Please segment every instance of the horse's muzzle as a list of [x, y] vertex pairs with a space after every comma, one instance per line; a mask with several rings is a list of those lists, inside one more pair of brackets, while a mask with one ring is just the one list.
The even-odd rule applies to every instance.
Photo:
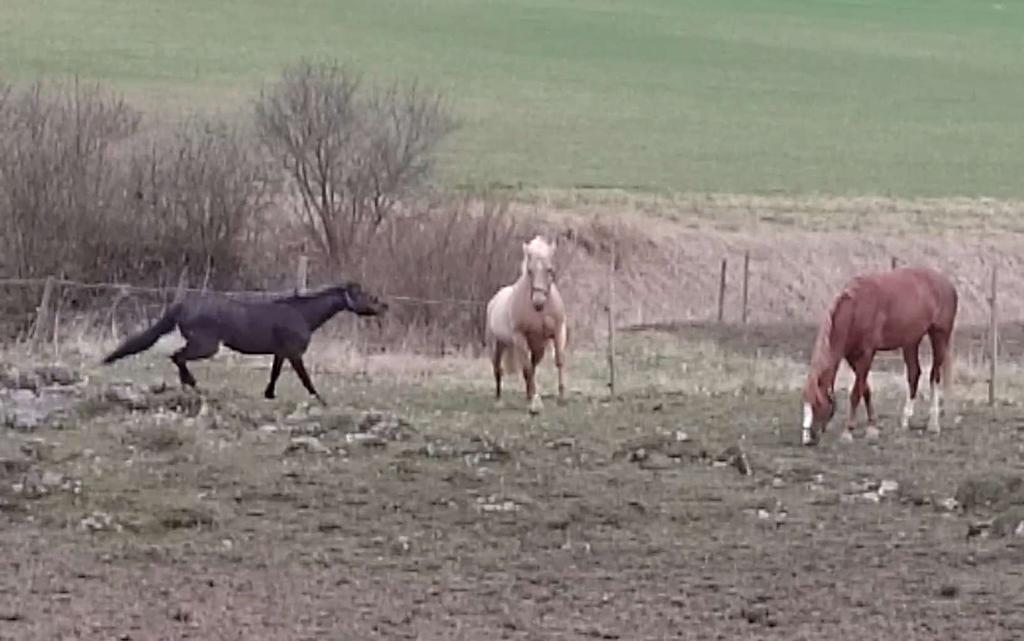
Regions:
[[547, 292], [542, 289], [534, 288], [531, 294], [531, 303], [536, 311], [542, 311], [547, 302], [548, 298]]

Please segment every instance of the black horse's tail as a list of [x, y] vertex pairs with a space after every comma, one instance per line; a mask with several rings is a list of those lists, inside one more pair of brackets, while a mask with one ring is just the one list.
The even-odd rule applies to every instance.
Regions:
[[174, 304], [167, 311], [154, 325], [143, 331], [128, 338], [116, 349], [102, 360], [102, 364], [109, 364], [124, 357], [132, 355], [150, 348], [159, 338], [175, 329], [181, 308], [180, 304]]

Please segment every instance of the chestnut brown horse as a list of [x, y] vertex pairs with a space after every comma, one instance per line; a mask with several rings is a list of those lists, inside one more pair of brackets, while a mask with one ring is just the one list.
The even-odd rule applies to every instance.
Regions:
[[902, 267], [890, 271], [858, 276], [850, 281], [833, 301], [819, 329], [811, 359], [810, 369], [803, 392], [804, 409], [802, 443], [809, 446], [815, 443], [834, 413], [834, 384], [839, 363], [845, 359], [855, 373], [855, 382], [851, 391], [846, 431], [841, 434], [842, 440], [851, 441], [859, 401], [863, 398], [868, 420], [867, 437], [877, 439], [878, 431], [867, 378], [876, 352], [901, 349], [905, 363], [908, 388], [900, 426], [908, 429], [920, 378], [919, 347], [925, 335], [929, 337], [934, 357], [930, 375], [931, 409], [928, 431], [939, 433], [940, 383], [947, 388], [951, 373], [951, 343], [958, 304], [958, 294], [950, 279], [934, 269], [919, 267]]

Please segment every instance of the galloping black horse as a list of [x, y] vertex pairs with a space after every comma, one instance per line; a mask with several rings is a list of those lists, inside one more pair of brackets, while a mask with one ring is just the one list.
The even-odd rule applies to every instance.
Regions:
[[196, 388], [196, 382], [186, 365], [187, 361], [210, 358], [217, 352], [221, 344], [242, 354], [274, 354], [269, 384], [263, 394], [269, 400], [275, 397], [275, 386], [285, 359], [289, 361], [308, 392], [326, 404], [312, 384], [302, 359], [314, 331], [340, 311], [346, 310], [361, 316], [378, 316], [387, 312], [387, 305], [355, 283], [350, 282], [309, 294], [289, 296], [267, 301], [238, 301], [223, 297], [207, 296], [188, 297], [172, 306], [153, 326], [128, 338], [102, 361], [107, 364], [149, 348], [161, 337], [177, 327], [187, 343], [170, 357], [178, 369], [181, 384]]

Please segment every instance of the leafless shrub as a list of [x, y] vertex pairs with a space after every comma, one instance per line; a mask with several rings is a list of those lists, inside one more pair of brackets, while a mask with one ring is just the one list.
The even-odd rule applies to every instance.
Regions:
[[485, 319], [484, 303], [501, 287], [510, 283], [517, 277], [524, 231], [523, 223], [509, 213], [507, 203], [487, 198], [476, 205], [470, 199], [461, 199], [417, 213], [389, 219], [368, 255], [365, 268], [369, 281], [390, 295], [398, 296], [389, 322], [407, 332], [411, 330], [446, 336], [451, 344], [465, 344], [482, 339]]
[[253, 252], [261, 240], [263, 216], [271, 201], [272, 194], [268, 169], [254, 145], [235, 125], [195, 117], [182, 124], [172, 135], [153, 142], [133, 157], [128, 174], [128, 186], [131, 197], [127, 204], [128, 215], [118, 222], [123, 231], [108, 247], [95, 251], [101, 256], [124, 250], [135, 255], [115, 266], [124, 271], [115, 276], [128, 280], [150, 282], [166, 279], [184, 263], [193, 267], [193, 278], [202, 276], [212, 288], [240, 287], [263, 265], [256, 265]]
[[8, 107], [0, 112], [0, 216], [5, 253], [9, 258], [5, 268], [18, 277], [34, 277], [54, 274], [82, 264], [95, 263], [87, 240], [96, 236], [98, 220], [106, 220], [119, 197], [117, 150], [137, 129], [140, 115], [119, 98], [106, 95], [97, 86], [51, 87], [37, 83], [22, 92], [15, 93], [7, 99]]
[[[4, 275], [29, 278], [61, 274], [78, 274], [82, 267], [102, 262], [91, 254], [90, 240], [103, 234], [102, 223], [117, 210], [119, 171], [117, 152], [137, 129], [140, 115], [119, 98], [103, 93], [98, 86], [65, 86], [36, 83], [21, 91], [5, 90], [4, 105], [0, 112], [0, 253], [5, 257], [1, 265]], [[22, 318], [38, 299], [38, 292], [20, 290], [6, 298], [3, 312]]]
[[[39, 83], [20, 89], [0, 88], [0, 277], [37, 278], [63, 275], [77, 281], [125, 282], [142, 285], [171, 284], [185, 263], [193, 266], [193, 279], [210, 269], [210, 286], [241, 286], [274, 260], [253, 261], [261, 226], [256, 224], [270, 199], [269, 170], [253, 138], [231, 126], [194, 118], [169, 133], [161, 127], [150, 128], [164, 133], [147, 142], [139, 137], [140, 114], [119, 98], [98, 87]], [[4, 299], [0, 314], [23, 320], [39, 299], [39, 291], [20, 289]], [[94, 290], [62, 290], [58, 301], [73, 308], [91, 305], [101, 293]]]
[[437, 145], [455, 126], [440, 95], [425, 91], [415, 84], [363, 91], [359, 75], [339, 65], [303, 62], [285, 69], [280, 82], [261, 93], [255, 111], [257, 128], [267, 149], [279, 160], [287, 173], [295, 211], [309, 236], [338, 267], [351, 267], [357, 260], [357, 248], [371, 241], [387, 218], [395, 212], [399, 202], [429, 174]]

